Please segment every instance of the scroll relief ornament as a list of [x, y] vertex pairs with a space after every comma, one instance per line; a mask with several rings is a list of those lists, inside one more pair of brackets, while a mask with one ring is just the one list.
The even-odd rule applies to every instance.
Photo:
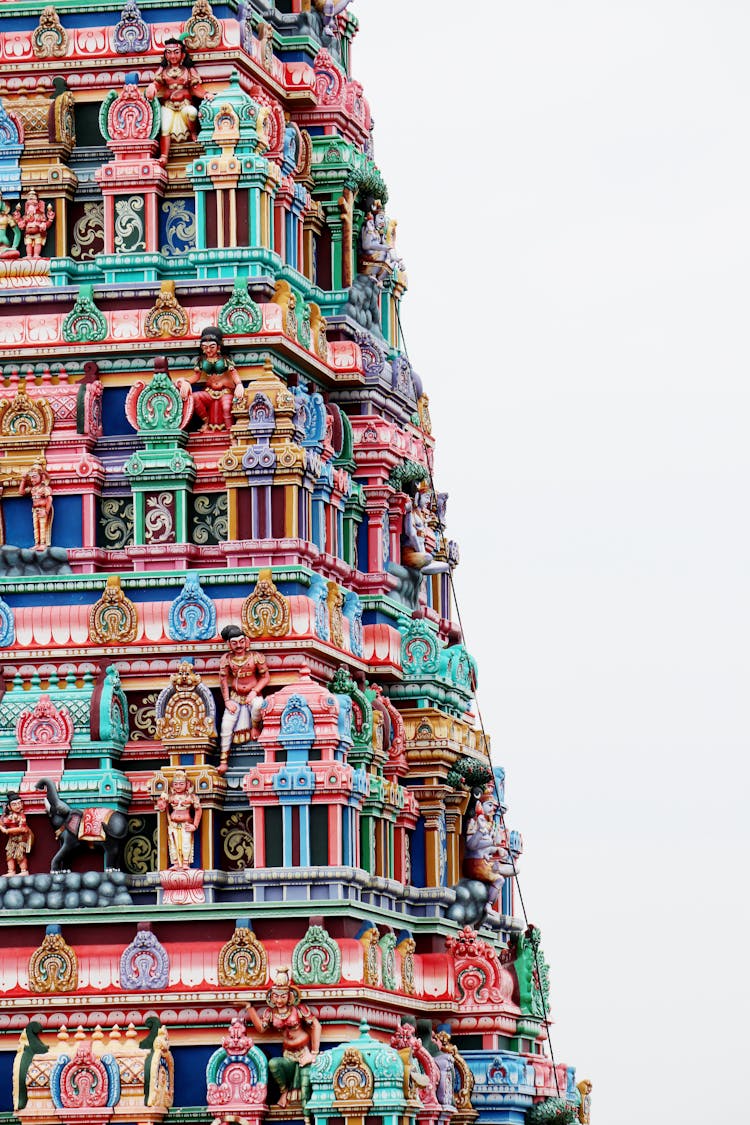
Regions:
[[247, 636], [251, 638], [282, 637], [288, 635], [290, 628], [290, 609], [288, 599], [279, 592], [273, 581], [271, 568], [260, 570], [256, 587], [243, 604], [241, 614], [242, 625]]
[[138, 634], [138, 619], [136, 607], [127, 597], [122, 589], [120, 575], [109, 575], [106, 586], [102, 596], [91, 609], [89, 617], [89, 638], [96, 643], [122, 645], [134, 641]]

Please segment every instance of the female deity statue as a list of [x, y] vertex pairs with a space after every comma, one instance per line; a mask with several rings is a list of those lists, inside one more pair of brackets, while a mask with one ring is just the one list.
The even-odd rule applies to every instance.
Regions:
[[194, 835], [200, 823], [202, 815], [202, 808], [193, 786], [184, 771], [178, 769], [174, 774], [166, 794], [162, 793], [157, 799], [155, 805], [157, 812], [167, 812], [167, 832], [169, 856], [172, 869], [185, 870], [191, 867], [194, 854]]
[[281, 1091], [278, 1106], [282, 1108], [286, 1107], [291, 1094], [298, 1091], [303, 1115], [311, 1092], [309, 1068], [319, 1053], [321, 1030], [320, 1023], [305, 1004], [300, 1003], [300, 997], [296, 988], [291, 986], [289, 968], [281, 968], [276, 971], [273, 984], [267, 994], [267, 1005], [259, 1014], [251, 1004], [246, 1007], [244, 1016], [260, 1034], [271, 1030], [281, 1033], [283, 1054], [281, 1058], [269, 1059], [269, 1068]]
[[208, 327], [203, 329], [200, 342], [201, 354], [188, 381], [193, 384], [202, 379], [206, 389], [193, 392], [196, 413], [203, 421], [202, 430], [231, 430], [233, 402], [241, 400], [244, 394], [244, 388], [236, 369], [230, 358], [223, 353], [223, 335], [218, 328]]
[[160, 164], [167, 165], [172, 140], [182, 141], [198, 139], [198, 110], [193, 103], [194, 98], [212, 100], [213, 94], [205, 89], [188, 53], [179, 39], [169, 38], [164, 41], [164, 52], [160, 66], [144, 93], [150, 99], [158, 95], [161, 105]]

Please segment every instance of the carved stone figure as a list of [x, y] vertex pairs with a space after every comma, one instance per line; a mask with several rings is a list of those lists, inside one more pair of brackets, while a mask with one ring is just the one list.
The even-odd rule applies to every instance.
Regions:
[[173, 775], [167, 794], [162, 793], [157, 799], [155, 805], [157, 812], [167, 812], [167, 833], [169, 857], [172, 869], [185, 870], [192, 866], [194, 854], [194, 835], [199, 826], [202, 816], [202, 808], [193, 786], [184, 771], [178, 769]]
[[241, 400], [244, 394], [244, 388], [236, 369], [230, 358], [223, 353], [223, 335], [218, 328], [207, 327], [202, 331], [200, 343], [201, 354], [188, 381], [194, 383], [203, 380], [206, 389], [192, 392], [196, 412], [203, 421], [202, 430], [230, 430], [232, 425], [232, 402]]
[[21, 231], [8, 203], [4, 199], [0, 191], [0, 258], [14, 259], [20, 256], [18, 248], [21, 235]]
[[53, 516], [51, 481], [50, 477], [43, 465], [39, 462], [35, 462], [21, 480], [19, 484], [19, 495], [30, 493], [32, 502], [32, 515], [35, 550], [43, 550], [51, 546], [51, 535]]
[[24, 232], [24, 241], [27, 257], [37, 259], [41, 257], [47, 233], [55, 218], [55, 212], [51, 204], [45, 205], [38, 197], [36, 192], [33, 188], [29, 191], [22, 213], [18, 204], [13, 213], [14, 222]]
[[12, 875], [19, 873], [23, 875], [29, 875], [27, 855], [30, 851], [34, 841], [33, 833], [27, 823], [24, 811], [23, 801], [17, 793], [9, 791], [6, 795], [6, 804], [4, 813], [0, 818], [0, 831], [8, 838], [6, 846], [7, 874]]
[[289, 968], [278, 968], [273, 983], [267, 994], [267, 1005], [259, 1014], [251, 1004], [246, 1007], [244, 1015], [260, 1035], [269, 1031], [281, 1034], [283, 1053], [281, 1058], [269, 1059], [269, 1068], [281, 1091], [281, 1095], [277, 1104], [281, 1108], [286, 1107], [293, 1094], [298, 1091], [303, 1114], [311, 1091], [309, 1067], [319, 1054], [321, 1030], [320, 1023], [305, 1004], [301, 1003], [298, 990], [291, 985]]
[[228, 646], [228, 652], [223, 655], [220, 662], [220, 684], [225, 710], [221, 725], [221, 750], [219, 772], [226, 772], [231, 745], [257, 739], [262, 723], [262, 692], [269, 683], [270, 677], [264, 655], [252, 651], [249, 639], [238, 626], [225, 626], [220, 635]]
[[167, 165], [172, 140], [182, 141], [198, 139], [198, 110], [194, 103], [195, 98], [212, 100], [213, 94], [205, 89], [188, 53], [182, 43], [173, 37], [164, 40], [164, 52], [160, 66], [146, 90], [147, 98], [159, 97], [161, 105], [161, 124], [160, 163]]

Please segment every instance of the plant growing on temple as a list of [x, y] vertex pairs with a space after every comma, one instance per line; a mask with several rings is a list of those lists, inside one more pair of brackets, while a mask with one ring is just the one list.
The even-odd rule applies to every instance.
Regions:
[[458, 790], [464, 788], [473, 791], [477, 788], [481, 793], [493, 780], [493, 773], [490, 767], [469, 758], [461, 758], [454, 763], [446, 778], [446, 783], [454, 789]]

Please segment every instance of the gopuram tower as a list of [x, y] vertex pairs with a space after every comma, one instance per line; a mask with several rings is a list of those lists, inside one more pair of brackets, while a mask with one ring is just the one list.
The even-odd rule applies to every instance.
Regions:
[[0, 769], [0, 1121], [35, 1125], [308, 1122], [312, 1125], [456, 1125], [589, 1121], [590, 1085], [549, 1051], [549, 982], [538, 931], [519, 914], [515, 890], [522, 838], [505, 824], [504, 777], [471, 713], [478, 672], [455, 620], [451, 583], [459, 552], [446, 533], [446, 495], [436, 491], [428, 398], [401, 345], [399, 310], [407, 285], [386, 184], [373, 158], [370, 106], [350, 67], [357, 22], [349, 0], [210, 1], [123, 0], [2, 0], [0, 13]]

